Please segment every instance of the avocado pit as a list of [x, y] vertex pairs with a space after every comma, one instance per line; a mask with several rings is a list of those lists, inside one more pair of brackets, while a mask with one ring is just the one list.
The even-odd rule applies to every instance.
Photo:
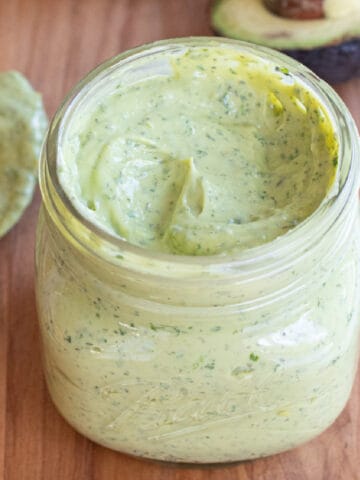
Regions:
[[307, 20], [324, 18], [325, 14], [323, 6], [323, 0], [264, 0], [265, 6], [272, 12], [281, 17], [286, 18], [302, 20]]

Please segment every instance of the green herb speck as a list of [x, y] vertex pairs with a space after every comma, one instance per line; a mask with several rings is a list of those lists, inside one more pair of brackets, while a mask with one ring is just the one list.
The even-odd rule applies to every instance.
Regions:
[[213, 360], [211, 361], [205, 365], [204, 364], [204, 368], [206, 368], [212, 370], [215, 368], [215, 360]]
[[290, 73], [288, 69], [289, 68], [283, 67], [276, 67], [275, 70], [278, 71], [279, 71], [285, 75], [290, 75]]
[[255, 362], [259, 360], [259, 356], [257, 355], [253, 352], [251, 352], [249, 356], [250, 360], [254, 362]]

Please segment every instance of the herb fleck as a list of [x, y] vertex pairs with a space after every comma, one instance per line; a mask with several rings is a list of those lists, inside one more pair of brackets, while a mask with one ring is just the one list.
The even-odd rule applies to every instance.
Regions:
[[259, 356], [257, 355], [253, 352], [251, 352], [249, 356], [249, 357], [251, 361], [256, 362], [259, 360]]

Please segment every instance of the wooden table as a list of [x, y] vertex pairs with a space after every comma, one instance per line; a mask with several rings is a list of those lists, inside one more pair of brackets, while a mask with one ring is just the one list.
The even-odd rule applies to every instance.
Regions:
[[[40, 196], [37, 191], [35, 199], [20, 222], [0, 243], [0, 474], [4, 480], [248, 480], [360, 480], [360, 381], [355, 385], [349, 405], [333, 426], [317, 439], [296, 450], [270, 458], [215, 469], [193, 468], [178, 468], [134, 459], [97, 446], [76, 433], [58, 414], [51, 403], [44, 384], [41, 366], [34, 294], [34, 235]], [[0, 70], [17, 69], [25, 73], [37, 89], [43, 93], [48, 114], [52, 115], [68, 89], [99, 62], [123, 50], [141, 43], [169, 37], [210, 34], [208, 0], [0, 0]], [[337, 87], [360, 125], [360, 79]]]

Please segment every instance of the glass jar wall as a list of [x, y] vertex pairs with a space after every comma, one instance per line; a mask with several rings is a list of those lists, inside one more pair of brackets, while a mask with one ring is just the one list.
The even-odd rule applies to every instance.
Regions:
[[[296, 446], [314, 437], [330, 425], [341, 411], [349, 396], [357, 366], [359, 326], [359, 232], [358, 215], [359, 153], [357, 133], [349, 113], [334, 92], [299, 64], [279, 54], [239, 42], [200, 38], [160, 42], [125, 53], [101, 66], [80, 83], [54, 117], [43, 152], [40, 177], [43, 202], [37, 231], [37, 301], [43, 345], [45, 374], [52, 399], [63, 417], [80, 432], [96, 442], [126, 453], [166, 461], [203, 463], [230, 462], [273, 454]], [[164, 53], [176, 52], [190, 45], [225, 43], [284, 65], [316, 94], [331, 116], [340, 144], [338, 193], [297, 228], [269, 243], [234, 255], [199, 257], [178, 256], [151, 252], [113, 237], [84, 218], [64, 194], [56, 173], [57, 160], [61, 153], [63, 133], [73, 116], [81, 114], [83, 108], [126, 68], [126, 80], [131, 82], [139, 75], [150, 75]], [[148, 60], [147, 68], [138, 69], [139, 58]]]

